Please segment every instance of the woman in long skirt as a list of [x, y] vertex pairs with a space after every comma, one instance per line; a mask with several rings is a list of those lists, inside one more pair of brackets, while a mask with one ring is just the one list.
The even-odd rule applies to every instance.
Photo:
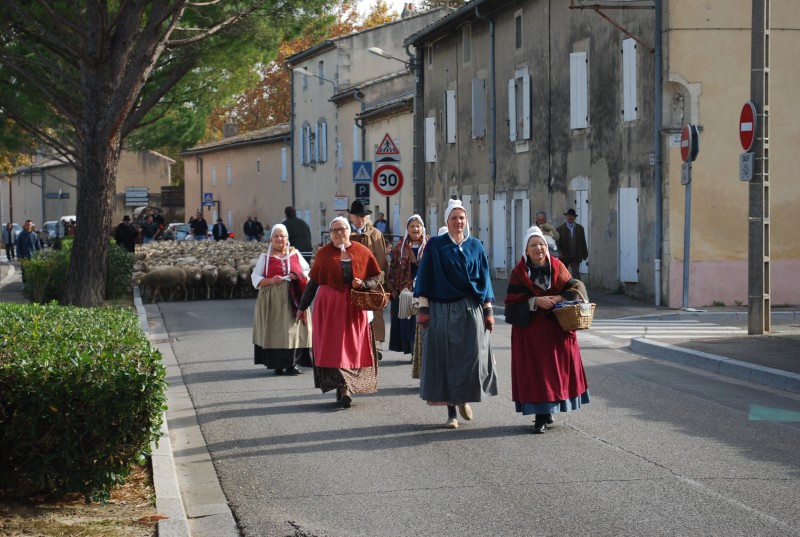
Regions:
[[383, 275], [374, 256], [366, 246], [350, 241], [350, 225], [344, 217], [337, 217], [331, 223], [329, 229], [332, 241], [318, 250], [310, 275], [310, 279], [299, 305], [298, 318], [305, 316], [305, 311], [314, 300], [312, 315], [314, 327], [313, 341], [315, 386], [324, 393], [336, 389], [338, 402], [343, 408], [350, 408], [354, 393], [373, 393], [377, 391], [377, 366], [376, 351], [370, 329], [370, 312], [360, 310], [352, 303], [350, 289], [375, 289], [382, 280]]
[[258, 292], [254, 315], [253, 335], [254, 351], [254, 363], [262, 365], [275, 371], [276, 375], [288, 374], [295, 375], [302, 372], [298, 366], [311, 367], [311, 324], [297, 318], [297, 305], [306, 285], [309, 266], [298, 250], [289, 245], [287, 229], [281, 224], [277, 224], [271, 229], [270, 244], [267, 253], [261, 254], [251, 276], [252, 285]]

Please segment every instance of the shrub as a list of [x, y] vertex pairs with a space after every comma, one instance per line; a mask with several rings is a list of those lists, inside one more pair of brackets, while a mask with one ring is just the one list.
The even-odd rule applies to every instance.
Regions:
[[21, 495], [38, 494], [60, 495], [70, 492], [82, 492], [88, 501], [105, 501], [113, 487], [123, 482], [133, 462], [140, 460], [149, 448], [150, 442], [159, 439], [166, 385], [160, 353], [149, 344], [131, 310], [106, 308], [83, 308], [0, 303], [0, 425], [0, 487], [13, 489]]
[[[66, 276], [69, 265], [72, 249], [73, 239], [71, 237], [60, 239], [58, 249], [46, 249], [37, 252], [31, 260], [22, 261], [25, 275], [25, 280], [23, 292], [28, 300], [42, 304], [55, 300], [60, 302], [63, 298]], [[105, 299], [116, 299], [125, 294], [129, 288], [134, 260], [133, 254], [120, 247], [112, 241], [110, 245], [107, 260], [108, 267], [105, 294]]]

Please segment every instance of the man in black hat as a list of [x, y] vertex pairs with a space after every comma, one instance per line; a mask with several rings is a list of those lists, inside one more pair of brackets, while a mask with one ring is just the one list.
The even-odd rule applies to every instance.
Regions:
[[560, 234], [557, 242], [557, 246], [560, 253], [560, 259], [568, 268], [573, 278], [580, 279], [580, 263], [588, 258], [588, 250], [583, 226], [575, 222], [577, 215], [576, 211], [571, 208], [563, 214], [566, 218], [566, 222], [558, 227], [556, 231]]
[[116, 227], [114, 235], [116, 244], [124, 248], [129, 252], [135, 252], [135, 247], [136, 239], [138, 235], [138, 231], [131, 223], [130, 216], [125, 215], [122, 222]]
[[[349, 211], [349, 216], [351, 224], [351, 241], [356, 241], [368, 247], [375, 257], [383, 274], [383, 284], [385, 280], [388, 269], [387, 249], [383, 234], [371, 224], [370, 217], [371, 211], [365, 207], [360, 200], [354, 200]], [[382, 312], [376, 312], [372, 323], [377, 347], [380, 352], [381, 343], [385, 340], [385, 323]], [[382, 354], [379, 352], [379, 360]]]
[[215, 224], [212, 229], [212, 234], [215, 241], [227, 240], [229, 236], [228, 231], [226, 227], [223, 222], [222, 218], [218, 218]]

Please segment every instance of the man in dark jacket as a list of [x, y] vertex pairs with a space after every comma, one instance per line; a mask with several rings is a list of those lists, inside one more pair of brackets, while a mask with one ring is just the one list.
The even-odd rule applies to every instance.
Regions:
[[212, 231], [213, 237], [215, 241], [227, 240], [229, 236], [228, 231], [221, 218], [218, 218], [216, 224], [213, 226]]
[[138, 234], [136, 228], [131, 223], [129, 215], [125, 215], [122, 222], [115, 229], [114, 237], [117, 245], [124, 248], [129, 252], [134, 252], [136, 240]]
[[313, 251], [310, 228], [305, 221], [297, 217], [295, 208], [291, 206], [285, 207], [285, 214], [286, 218], [283, 223], [287, 229], [290, 244], [296, 248], [304, 256], [306, 260], [310, 262]]
[[557, 243], [561, 261], [567, 266], [573, 278], [580, 279], [580, 263], [588, 258], [588, 250], [583, 226], [575, 222], [577, 215], [576, 211], [571, 208], [563, 214], [566, 218], [566, 222], [557, 228], [559, 236]]

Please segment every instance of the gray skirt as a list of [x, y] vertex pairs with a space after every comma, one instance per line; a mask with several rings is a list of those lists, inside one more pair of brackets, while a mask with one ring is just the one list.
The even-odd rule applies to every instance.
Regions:
[[496, 369], [490, 343], [489, 333], [484, 327], [482, 308], [471, 296], [450, 304], [431, 301], [429, 327], [423, 331], [423, 348], [420, 381], [420, 398], [434, 404], [459, 404], [481, 401], [483, 394], [492, 396], [497, 395]]

